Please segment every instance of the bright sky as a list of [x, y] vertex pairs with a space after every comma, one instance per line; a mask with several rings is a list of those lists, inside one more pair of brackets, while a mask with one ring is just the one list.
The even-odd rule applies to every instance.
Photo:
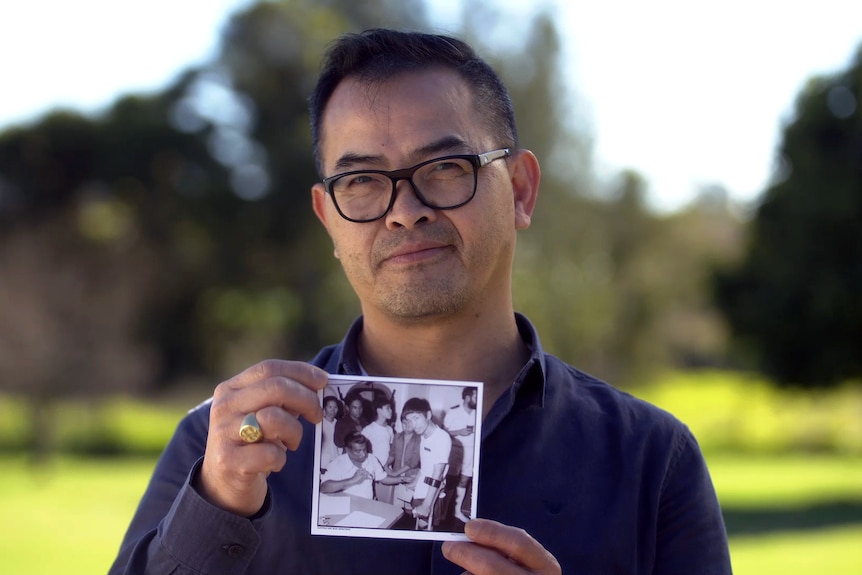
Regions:
[[[721, 184], [739, 201], [753, 200], [768, 181], [782, 121], [787, 118], [799, 89], [812, 74], [836, 72], [846, 66], [862, 40], [862, 3], [855, 0], [819, 0], [813, 3], [770, 0], [726, 0], [720, 3], [686, 0], [548, 0], [557, 6], [567, 56], [566, 73], [579, 97], [572, 105], [575, 114], [588, 118], [594, 141], [594, 156], [602, 174], [610, 175], [623, 168], [634, 168], [647, 178], [654, 207], [673, 210], [688, 202], [700, 185]], [[99, 110], [123, 93], [160, 90], [187, 66], [208, 60], [218, 44], [218, 33], [230, 12], [252, 0], [150, 0], [146, 2], [91, 0], [33, 2], [5, 0], [0, 3], [0, 93], [0, 128], [36, 119], [48, 109], [61, 105], [87, 112]]]

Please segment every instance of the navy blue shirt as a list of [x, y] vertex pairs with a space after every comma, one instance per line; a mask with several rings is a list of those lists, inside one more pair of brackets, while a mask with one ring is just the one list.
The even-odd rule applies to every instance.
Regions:
[[[543, 352], [536, 331], [527, 319], [517, 314], [519, 330], [532, 355], [509, 390], [498, 399], [483, 422], [478, 493], [478, 516], [525, 529], [557, 558], [564, 573], [575, 575], [690, 575], [731, 573], [726, 534], [717, 498], [699, 447], [688, 429], [673, 416], [589, 376]], [[314, 427], [303, 419], [304, 435], [297, 452], [290, 453], [283, 471], [269, 475], [269, 493], [262, 513], [251, 519], [237, 516], [204, 502], [191, 486], [205, 450], [210, 405], [208, 401], [191, 411], [182, 421], [158, 463], [110, 573], [265, 575], [288, 574], [459, 574], [464, 570], [443, 558], [439, 542], [320, 536], [310, 534]], [[356, 345], [363, 321], [359, 317], [340, 344], [324, 348], [312, 362], [332, 373], [361, 374]]]

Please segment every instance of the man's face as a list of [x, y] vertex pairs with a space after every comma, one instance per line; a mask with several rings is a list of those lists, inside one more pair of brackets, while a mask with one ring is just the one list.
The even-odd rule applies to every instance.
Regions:
[[410, 423], [411, 428], [414, 433], [421, 435], [425, 433], [428, 428], [428, 419], [426, 415], [420, 413], [412, 412], [406, 415], [405, 417]]
[[471, 409], [475, 409], [477, 401], [477, 391], [473, 391], [465, 398], [465, 402], [467, 406]]
[[351, 443], [348, 447], [346, 451], [350, 460], [356, 464], [360, 464], [367, 459], [367, 449], [366, 445], [358, 443]]
[[377, 409], [378, 417], [388, 421], [392, 416], [392, 410], [391, 405], [387, 404], [382, 406]]
[[404, 416], [401, 420], [403, 430], [406, 432], [412, 432], [413, 429], [411, 420], [406, 416]]
[[353, 419], [358, 420], [361, 418], [363, 411], [363, 405], [360, 399], [354, 399], [350, 404], [349, 408], [350, 414]]
[[[511, 296], [510, 278], [516, 228], [527, 226], [530, 217], [521, 218], [515, 204], [507, 161], [498, 160], [479, 170], [477, 193], [471, 202], [453, 210], [434, 210], [421, 204], [407, 181], [399, 181], [394, 205], [385, 217], [370, 223], [352, 223], [340, 217], [321, 183], [313, 187], [314, 210], [326, 227], [347, 276], [362, 303], [363, 312], [369, 318], [378, 313], [396, 320], [411, 320], [496, 309]], [[325, 177], [359, 169], [391, 170], [409, 167], [423, 161], [450, 154], [479, 153], [496, 149], [504, 145], [488, 134], [474, 108], [469, 88], [453, 71], [437, 69], [401, 74], [381, 85], [370, 88], [349, 78], [338, 85], [323, 114], [321, 154]]]

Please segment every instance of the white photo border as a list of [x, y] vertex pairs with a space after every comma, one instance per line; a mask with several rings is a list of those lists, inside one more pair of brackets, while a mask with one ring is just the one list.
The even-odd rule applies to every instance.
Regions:
[[[470, 517], [476, 517], [478, 494], [483, 395], [483, 386], [481, 382], [469, 381], [380, 377], [367, 375], [349, 376], [330, 374], [327, 389], [317, 392], [322, 406], [325, 395], [334, 395], [326, 392], [335, 389], [336, 393], [357, 384], [378, 384], [387, 388], [393, 388], [392, 396], [400, 389], [417, 389], [417, 386], [424, 386], [426, 400], [432, 395], [454, 398], [456, 392], [460, 403], [461, 391], [466, 387], [476, 388], [476, 418], [473, 436], [474, 440], [472, 488]], [[315, 425], [311, 535], [366, 537], [397, 539], [446, 541], [447, 540], [462, 541], [469, 540], [463, 532], [451, 531], [433, 531], [413, 530], [373, 527], [353, 527], [328, 524], [328, 517], [320, 517], [321, 498], [320, 487], [321, 469], [322, 423]], [[432, 414], [436, 406], [432, 403]]]

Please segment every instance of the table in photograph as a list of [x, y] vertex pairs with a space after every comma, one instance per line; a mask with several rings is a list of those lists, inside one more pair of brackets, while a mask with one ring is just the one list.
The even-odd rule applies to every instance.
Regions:
[[[398, 506], [375, 500], [341, 493], [343, 494], [321, 494], [318, 524], [332, 526], [373, 528], [380, 529], [388, 529], [398, 521], [403, 514], [403, 509]], [[333, 509], [340, 511], [340, 513], [332, 513]]]

